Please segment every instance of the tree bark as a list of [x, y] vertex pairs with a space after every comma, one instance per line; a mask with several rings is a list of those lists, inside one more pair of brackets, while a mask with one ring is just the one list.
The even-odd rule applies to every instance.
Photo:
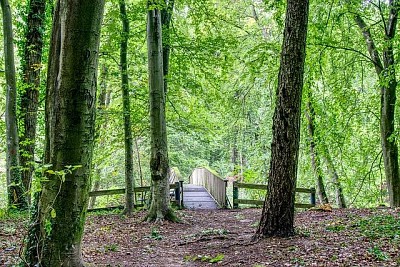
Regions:
[[88, 0], [72, 1], [58, 0], [53, 22], [53, 26], [48, 73], [46, 101], [46, 135], [45, 164], [50, 167], [45, 173], [48, 181], [43, 182], [40, 198], [29, 231], [26, 250], [26, 263], [30, 266], [39, 266], [50, 267], [64, 266], [77, 267], [84, 266], [81, 255], [81, 244], [88, 201], [88, 194], [90, 187], [90, 173], [94, 138], [96, 98], [96, 87], [100, 32], [104, 4], [104, 0]]
[[120, 48], [120, 56], [121, 78], [121, 83], [123, 95], [123, 103], [124, 125], [124, 133], [125, 155], [125, 182], [126, 186], [125, 201], [125, 205], [124, 214], [131, 215], [133, 211], [134, 205], [134, 196], [133, 189], [134, 191], [133, 156], [133, 142], [131, 122], [131, 115], [129, 89], [129, 80], [127, 64], [127, 54], [129, 34], [129, 22], [126, 11], [126, 7], [125, 0], [119, 0], [120, 10], [120, 16], [122, 24], [122, 28]]
[[166, 95], [168, 91], [168, 80], [169, 68], [170, 52], [171, 48], [170, 43], [170, 26], [172, 17], [172, 13], [174, 8], [174, 0], [164, 0], [165, 2], [165, 6], [161, 11], [162, 36], [163, 66], [164, 91]]
[[285, 237], [294, 235], [294, 203], [299, 149], [300, 131], [300, 118], [305, 56], [308, 16], [308, 10], [309, 4], [308, 0], [288, 0], [287, 3], [284, 36], [281, 55], [281, 61], [276, 94], [276, 105], [273, 120], [273, 138], [271, 146], [271, 159], [267, 194], [264, 204], [259, 226], [255, 234], [254, 238], [276, 236]]
[[153, 1], [148, 1], [147, 30], [148, 62], [149, 79], [150, 119], [151, 151], [150, 167], [152, 187], [152, 199], [147, 219], [149, 221], [175, 220], [175, 217], [169, 205], [169, 168], [167, 142], [167, 137], [165, 113], [165, 97], [163, 67], [163, 56], [162, 35], [160, 3]]
[[27, 19], [27, 25], [26, 40], [24, 46], [23, 80], [26, 87], [21, 96], [21, 113], [24, 126], [20, 141], [20, 147], [22, 152], [21, 161], [21, 166], [23, 167], [22, 176], [22, 180], [25, 192], [29, 192], [34, 168], [35, 144], [36, 134], [37, 116], [40, 85], [40, 74], [42, 66], [42, 59], [43, 37], [45, 25], [46, 0], [30, 0], [29, 5], [29, 11]]
[[9, 208], [14, 207], [20, 209], [25, 209], [27, 206], [26, 196], [22, 184], [20, 164], [19, 143], [17, 120], [17, 97], [16, 78], [14, 56], [12, 20], [11, 9], [8, 0], [0, 0], [3, 18], [4, 57], [5, 65], [6, 87], [6, 137], [7, 141], [6, 160], [6, 173], [8, 196], [8, 204]]
[[306, 115], [308, 122], [308, 130], [310, 146], [311, 161], [314, 172], [316, 179], [316, 183], [317, 193], [320, 203], [325, 204], [329, 203], [325, 188], [324, 182], [321, 170], [321, 166], [319, 158], [315, 141], [315, 112], [311, 102], [312, 100], [311, 91], [308, 95]]
[[399, 3], [395, 0], [389, 0], [389, 16], [387, 21], [384, 25], [384, 31], [385, 41], [383, 47], [383, 59], [382, 61], [369, 28], [359, 14], [355, 15], [354, 19], [361, 31], [366, 42], [367, 48], [379, 79], [380, 86], [381, 104], [380, 126], [382, 151], [384, 160], [385, 173], [388, 190], [390, 205], [392, 207], [400, 207], [400, 178], [398, 156], [398, 148], [396, 140], [396, 136], [394, 126], [395, 123], [394, 118], [395, 114], [396, 94], [397, 83], [395, 69], [395, 59], [393, 49], [393, 41], [395, 36], [398, 16]]

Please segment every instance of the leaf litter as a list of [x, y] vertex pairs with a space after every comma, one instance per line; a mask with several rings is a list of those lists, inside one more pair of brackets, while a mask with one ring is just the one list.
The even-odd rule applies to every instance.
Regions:
[[[185, 210], [177, 211], [177, 215], [182, 219], [182, 223], [165, 222], [161, 224], [143, 222], [145, 212], [141, 211], [128, 218], [115, 214], [91, 214], [87, 218], [83, 243], [83, 257], [88, 266], [160, 266], [164, 267], [181, 266], [248, 266], [252, 267], [275, 266], [400, 266], [400, 210], [386, 209], [334, 209], [330, 212], [316, 211], [298, 211], [295, 218], [296, 235], [289, 238], [267, 238], [254, 243], [251, 240], [261, 214], [261, 209], [241, 209], [237, 210], [205, 210], [201, 211]], [[23, 238], [26, 232], [27, 220], [0, 220], [0, 266], [12, 266], [19, 262]]]

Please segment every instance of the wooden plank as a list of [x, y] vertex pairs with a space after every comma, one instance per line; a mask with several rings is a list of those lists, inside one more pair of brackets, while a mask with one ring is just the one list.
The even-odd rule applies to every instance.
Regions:
[[[267, 185], [263, 184], [255, 184], [245, 183], [235, 182], [234, 185], [234, 187], [241, 188], [253, 189], [262, 190], [267, 190]], [[294, 190], [298, 193], [312, 193], [313, 191], [312, 189], [308, 188], [297, 188]]]
[[[125, 194], [125, 188], [119, 188], [121, 189], [117, 189], [101, 190], [89, 192], [89, 197], [96, 196], [114, 195]], [[134, 190], [135, 193], [143, 192], [147, 192], [150, 191], [150, 186], [146, 186], [142, 187], [135, 187]], [[174, 189], [177, 187], [176, 184], [170, 184], [170, 189]]]
[[[234, 202], [236, 204], [243, 204], [252, 205], [263, 206], [264, 202], [265, 201], [259, 200], [241, 199], [235, 199]], [[295, 208], [310, 208], [314, 206], [311, 204], [309, 204], [295, 203]]]
[[125, 192], [125, 188], [121, 188], [121, 189], [102, 190], [89, 192], [89, 195], [90, 197], [95, 196], [100, 196], [111, 195], [124, 194]]
[[243, 183], [237, 182], [233, 184], [235, 185], [233, 186], [240, 188], [254, 189], [263, 190], [267, 190], [267, 185], [259, 184], [255, 184]]

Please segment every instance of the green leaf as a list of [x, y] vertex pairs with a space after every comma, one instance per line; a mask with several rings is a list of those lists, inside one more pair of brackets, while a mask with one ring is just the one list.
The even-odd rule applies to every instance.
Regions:
[[213, 258], [208, 261], [211, 263], [217, 263], [223, 260], [224, 259], [224, 255], [223, 254], [219, 254]]
[[53, 219], [56, 218], [56, 212], [54, 208], [53, 207], [50, 213], [52, 219], [53, 217]]

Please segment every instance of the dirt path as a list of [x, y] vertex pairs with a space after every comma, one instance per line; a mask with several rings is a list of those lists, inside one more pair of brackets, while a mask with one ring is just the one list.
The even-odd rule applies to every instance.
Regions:
[[[296, 227], [298, 234], [291, 238], [269, 238], [253, 244], [251, 238], [262, 210], [256, 209], [247, 209], [232, 211], [178, 211], [184, 223], [176, 224], [166, 222], [161, 225], [140, 222], [145, 213], [141, 212], [130, 218], [122, 218], [117, 215], [90, 215], [87, 221], [84, 240], [84, 259], [93, 266], [211, 266], [248, 266], [252, 267], [273, 266], [400, 266], [400, 211], [388, 210], [335, 210], [331, 212], [322, 212], [310, 211], [298, 213], [296, 217]], [[0, 266], [8, 266], [17, 261], [23, 221], [0, 221]]]

